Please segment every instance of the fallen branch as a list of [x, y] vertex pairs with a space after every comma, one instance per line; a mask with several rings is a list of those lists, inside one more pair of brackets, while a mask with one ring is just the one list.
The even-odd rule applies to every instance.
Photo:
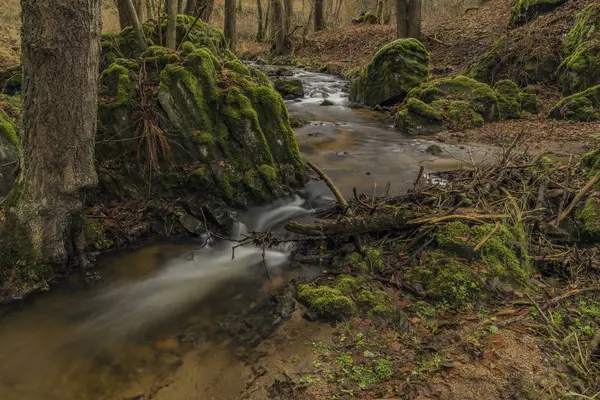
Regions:
[[560, 223], [563, 220], [571, 213], [575, 206], [593, 185], [597, 183], [600, 179], [600, 171], [595, 174], [595, 175], [577, 194], [565, 211], [558, 216], [556, 224]]
[[344, 214], [348, 213], [348, 215], [352, 215], [352, 211], [349, 206], [347, 202], [339, 190], [335, 185], [331, 179], [317, 166], [313, 163], [307, 160], [307, 165], [316, 172], [319, 177], [324, 181], [334, 195], [339, 204], [344, 212]]
[[396, 230], [406, 227], [408, 221], [415, 217], [413, 213], [406, 210], [402, 210], [394, 215], [382, 215], [374, 214], [367, 217], [347, 217], [337, 221], [327, 220], [320, 220], [310, 224], [294, 221], [290, 221], [285, 224], [285, 229], [292, 232], [309, 236], [328, 236], [355, 235], [372, 232]]
[[497, 232], [501, 225], [499, 221], [497, 221], [495, 226], [490, 233], [485, 236], [474, 248], [473, 251], [476, 252], [480, 250], [489, 240], [493, 235], [493, 234]]
[[446, 215], [442, 216], [430, 217], [420, 219], [416, 219], [408, 221], [407, 224], [414, 225], [418, 225], [430, 223], [434, 224], [436, 223], [443, 222], [449, 220], [466, 220], [483, 224], [487, 220], [493, 220], [502, 219], [508, 216], [504, 214], [478, 214], [468, 215], [454, 214], [452, 215]]

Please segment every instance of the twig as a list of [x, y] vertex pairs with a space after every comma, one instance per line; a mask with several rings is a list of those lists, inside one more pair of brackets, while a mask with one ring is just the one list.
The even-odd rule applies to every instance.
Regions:
[[459, 219], [471, 221], [484, 224], [486, 222], [483, 220], [493, 220], [505, 218], [506, 216], [505, 214], [471, 215], [462, 215], [456, 214], [454, 215], [447, 215], [443, 216], [431, 217], [419, 219], [414, 219], [407, 222], [407, 224], [416, 225], [430, 223], [437, 223], [449, 220]]
[[503, 157], [499, 165], [504, 166], [508, 161], [508, 159], [510, 154], [517, 144], [522, 134], [520, 133], [515, 136], [515, 137], [513, 141], [507, 150], [503, 153]]
[[206, 6], [202, 6], [195, 19], [188, 29], [186, 31], [182, 39], [176, 49], [178, 51], [179, 51], [183, 43], [184, 43], [192, 29], [193, 29], [200, 18]]
[[493, 234], [497, 232], [501, 225], [499, 220], [498, 222], [497, 220], [495, 227], [473, 248], [474, 253], [480, 250], [489, 240], [493, 235]]
[[545, 321], [548, 325], [552, 325], [551, 321], [548, 318], [545, 313], [538, 304], [529, 294], [530, 293], [525, 293], [526, 296], [529, 300], [536, 308]]
[[349, 206], [347, 202], [339, 190], [335, 185], [331, 179], [317, 166], [313, 163], [307, 160], [307, 165], [316, 172], [319, 176], [326, 184], [332, 192], [342, 209], [345, 214], [352, 215], [352, 211]]
[[595, 175], [577, 194], [565, 211], [560, 214], [557, 218], [557, 225], [569, 215], [575, 206], [593, 185], [597, 183], [600, 178], [600, 171], [595, 174]]
[[564, 205], [568, 197], [569, 188], [570, 174], [570, 167], [572, 160], [572, 155], [569, 159], [569, 162], [566, 170], [566, 174], [564, 183], [563, 188], [563, 195], [560, 203], [558, 208], [557, 217], [555, 221], [555, 226], [559, 226], [558, 225], [560, 221], [560, 216], [563, 210]]
[[418, 190], [420, 183], [422, 177], [424, 172], [424, 166], [421, 166], [416, 180], [413, 185], [414, 190]]

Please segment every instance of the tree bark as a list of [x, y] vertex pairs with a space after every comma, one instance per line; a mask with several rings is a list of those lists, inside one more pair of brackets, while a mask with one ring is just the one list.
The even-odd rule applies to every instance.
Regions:
[[278, 54], [283, 54], [286, 52], [285, 45], [286, 33], [285, 28], [283, 11], [282, 0], [273, 0], [273, 25], [275, 29], [275, 52]]
[[[129, 7], [127, 3], [130, 0], [117, 0], [117, 5], [119, 16], [119, 21], [121, 29], [123, 29], [128, 26], [133, 26], [133, 18], [129, 10]], [[139, 19], [142, 9], [142, 4], [141, 0], [133, 0], [133, 6]]]
[[270, 15], [272, 14], [271, 5], [272, 0], [267, 0], [267, 7], [265, 19], [265, 22], [263, 31], [263, 35], [270, 38], [271, 37], [269, 29], [270, 28], [272, 16]]
[[284, 28], [285, 36], [286, 36], [292, 31], [293, 27], [292, 28], [293, 10], [293, 0], [283, 0], [283, 5], [285, 14], [284, 23]]
[[397, 38], [408, 38], [408, 27], [407, 23], [408, 17], [408, 0], [396, 0], [396, 26], [397, 24], [396, 34]]
[[172, 49], [176, 49], [177, 46], [176, 41], [176, 28], [177, 18], [178, 4], [178, 0], [167, 0], [168, 12], [167, 18], [166, 39], [166, 47]]
[[407, 29], [408, 37], [412, 38], [421, 39], [421, 0], [410, 0], [409, 2], [407, 16], [407, 22], [408, 26]]
[[324, 0], [315, 0], [314, 16], [315, 30], [316, 31], [322, 30], [324, 27]]
[[185, 9], [186, 11], [187, 2], [186, 0], [178, 0], [177, 14], [184, 14]]
[[224, 28], [224, 36], [228, 43], [229, 47], [232, 52], [235, 52], [236, 36], [236, 0], [225, 0], [225, 5]]
[[34, 268], [35, 264], [63, 265], [72, 260], [77, 261], [78, 240], [82, 237], [82, 190], [95, 185], [98, 181], [94, 165], [94, 144], [96, 129], [98, 75], [100, 40], [100, 0], [22, 0], [22, 63], [24, 72], [22, 129], [21, 136], [23, 153], [19, 177], [7, 202], [6, 224], [17, 229], [22, 233], [18, 239], [28, 253], [28, 269]]
[[264, 38], [263, 27], [263, 17], [262, 2], [261, 0], [257, 0], [257, 7], [258, 21], [257, 42], [262, 42]]
[[154, 18], [154, 14], [152, 0], [145, 0], [146, 9], [147, 17], [148, 19], [152, 19]]
[[378, 0], [376, 13], [377, 23], [379, 24], [383, 24], [383, 19], [384, 5], [384, 1], [382, 0]]
[[238, 0], [237, 11], [239, 14], [243, 13], [243, 5], [242, 0]]
[[132, 23], [139, 46], [142, 51], [146, 50], [147, 46], [143, 33], [140, 21], [139, 21], [137, 12], [136, 12], [134, 4], [132, 0], [124, 0], [127, 8], [128, 13], [131, 19]]

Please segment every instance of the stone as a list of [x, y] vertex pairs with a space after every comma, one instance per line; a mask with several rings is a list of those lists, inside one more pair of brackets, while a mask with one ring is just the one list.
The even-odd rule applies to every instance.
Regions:
[[438, 156], [442, 154], [443, 152], [440, 146], [434, 144], [429, 146], [428, 146], [426, 150], [425, 151], [430, 154], [436, 156]]
[[589, 88], [583, 91], [566, 97], [561, 100], [553, 107], [549, 113], [549, 117], [555, 119], [560, 119], [573, 120], [585, 122], [600, 120], [600, 85]]
[[509, 17], [509, 27], [515, 28], [516, 27], [524, 24], [529, 21], [534, 19], [540, 14], [552, 11], [561, 5], [567, 2], [567, 0], [515, 0], [512, 5]]
[[378, 105], [391, 105], [402, 102], [410, 90], [425, 82], [428, 77], [429, 55], [422, 43], [415, 39], [398, 39], [380, 48], [375, 55], [372, 61], [353, 83], [349, 98], [352, 103], [359, 103], [371, 107]]
[[324, 99], [320, 104], [320, 106], [330, 106], [335, 105], [335, 103], [327, 99]]
[[287, 79], [277, 78], [273, 84], [275, 90], [285, 97], [300, 98], [304, 96], [304, 91], [302, 83], [299, 79]]

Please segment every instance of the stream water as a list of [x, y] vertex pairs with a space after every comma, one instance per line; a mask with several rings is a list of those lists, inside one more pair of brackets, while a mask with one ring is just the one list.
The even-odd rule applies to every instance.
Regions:
[[[202, 238], [193, 241], [153, 244], [134, 252], [126, 251], [104, 256], [97, 265], [103, 279], [85, 285], [77, 275], [62, 282], [50, 292], [35, 296], [0, 316], [0, 400], [141, 399], [143, 395], [158, 399], [232, 399], [244, 388], [245, 374], [235, 353], [261, 339], [253, 332], [254, 326], [242, 321], [250, 315], [264, 319], [266, 328], [273, 324], [273, 308], [260, 308], [276, 289], [292, 278], [319, 272], [309, 268], [288, 269], [290, 248], [285, 246], [267, 251], [263, 256], [262, 251], [248, 246], [236, 248], [232, 260], [232, 243], [208, 242]], [[348, 108], [347, 83], [328, 75], [295, 70], [296, 76], [304, 82], [306, 96], [303, 100], [287, 102], [290, 113], [303, 116], [312, 123], [295, 131], [302, 155], [322, 167], [348, 196], [355, 186], [359, 191], [381, 192], [390, 181], [392, 194], [405, 191], [413, 182], [422, 164], [428, 172], [455, 168], [471, 157], [463, 146], [440, 145], [445, 153], [435, 157], [424, 152], [432, 141], [403, 136], [377, 113]], [[247, 212], [235, 230], [241, 235], [247, 230], [275, 229], [288, 219], [308, 214], [313, 206], [330, 195], [322, 182], [312, 181], [302, 194]], [[182, 365], [194, 365], [182, 391], [173, 391], [169, 384]], [[476, 162], [488, 157], [484, 149], [471, 149]], [[329, 106], [321, 106], [324, 97], [334, 103]], [[269, 269], [272, 280], [267, 279], [264, 268]]]

